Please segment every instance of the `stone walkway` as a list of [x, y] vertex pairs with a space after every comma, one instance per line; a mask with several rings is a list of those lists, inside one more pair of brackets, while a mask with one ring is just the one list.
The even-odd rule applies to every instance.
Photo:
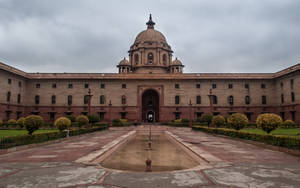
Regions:
[[[29, 149], [4, 155], [0, 155], [0, 187], [7, 187], [12, 188], [16, 187], [29, 188], [35, 187], [40, 188], [62, 187], [91, 188], [108, 188], [129, 187], [136, 188], [159, 187], [163, 188], [168, 187], [188, 187], [227, 188], [231, 187], [252, 188], [257, 188], [300, 187], [300, 158], [280, 152], [270, 150], [235, 140], [222, 137], [218, 137], [199, 132], [192, 131], [188, 128], [173, 128], [157, 126], [152, 126], [152, 130], [167, 130], [180, 138], [185, 142], [189, 143], [203, 151], [203, 159], [209, 154], [220, 160], [215, 164], [211, 164], [211, 167], [200, 170], [191, 170], [157, 173], [144, 173], [124, 172], [113, 170], [105, 169], [100, 166], [91, 166], [73, 162], [77, 159], [100, 149], [117, 138], [128, 133], [131, 130], [136, 128], [114, 128], [108, 131], [94, 133], [58, 143]], [[142, 129], [146, 127], [141, 126], [137, 129]]]

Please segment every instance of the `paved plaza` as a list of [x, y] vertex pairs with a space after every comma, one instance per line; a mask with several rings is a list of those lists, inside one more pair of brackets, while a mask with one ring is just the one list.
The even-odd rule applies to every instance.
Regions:
[[108, 130], [71, 138], [60, 142], [36, 147], [3, 155], [0, 155], [0, 187], [15, 188], [15, 187], [30, 188], [34, 187], [38, 188], [65, 187], [88, 188], [121, 188], [125, 187], [140, 188], [155, 187], [168, 188], [166, 187], [221, 188], [237, 187], [246, 188], [273, 188], [283, 187], [287, 188], [300, 187], [300, 157], [294, 156], [281, 152], [268, 149], [251, 144], [247, 142], [216, 136], [209, 135], [198, 131], [193, 131], [189, 128], [173, 128], [161, 126], [152, 126], [152, 130], [164, 130], [168, 131], [173, 135], [199, 152], [201, 158], [208, 163], [203, 167], [171, 172], [157, 172], [153, 173], [145, 172], [140, 173], [120, 171], [102, 168], [100, 165], [94, 165], [77, 162], [79, 159], [103, 148], [119, 138], [134, 130], [149, 129], [145, 126], [122, 128], [112, 128]]

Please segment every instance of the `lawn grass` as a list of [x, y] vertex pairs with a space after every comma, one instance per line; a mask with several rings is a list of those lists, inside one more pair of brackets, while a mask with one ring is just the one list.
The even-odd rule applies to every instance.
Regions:
[[[28, 134], [27, 130], [0, 130], [0, 137], [11, 136], [25, 135]], [[51, 130], [38, 130], [33, 133], [33, 134], [46, 133], [50, 132], [54, 132], [58, 131], [57, 129], [53, 129]]]
[[[296, 136], [298, 134], [300, 134], [300, 129], [295, 128], [291, 128], [289, 129], [277, 129], [271, 132], [270, 134], [273, 135], [279, 135]], [[262, 134], [266, 135], [267, 133], [260, 129], [243, 129], [240, 131], [245, 132], [254, 133], [258, 134]]]

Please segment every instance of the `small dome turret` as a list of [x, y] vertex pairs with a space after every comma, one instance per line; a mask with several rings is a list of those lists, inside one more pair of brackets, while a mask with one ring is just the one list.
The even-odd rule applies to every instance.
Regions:
[[177, 56], [176, 59], [170, 63], [170, 66], [182, 66], [182, 65], [181, 61], [177, 59]]
[[130, 73], [131, 71], [131, 65], [129, 61], [124, 57], [124, 59], [120, 61], [119, 65], [116, 66], [119, 68], [119, 73]]
[[124, 57], [125, 58], [121, 60], [119, 64], [120, 65], [126, 65], [130, 66], [130, 62]]

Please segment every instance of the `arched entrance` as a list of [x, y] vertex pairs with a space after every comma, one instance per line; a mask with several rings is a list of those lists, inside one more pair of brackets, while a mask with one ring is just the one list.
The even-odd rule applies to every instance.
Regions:
[[159, 120], [159, 97], [158, 93], [154, 90], [153, 89], [149, 89], [144, 92], [142, 96], [142, 120], [145, 122], [158, 122]]

